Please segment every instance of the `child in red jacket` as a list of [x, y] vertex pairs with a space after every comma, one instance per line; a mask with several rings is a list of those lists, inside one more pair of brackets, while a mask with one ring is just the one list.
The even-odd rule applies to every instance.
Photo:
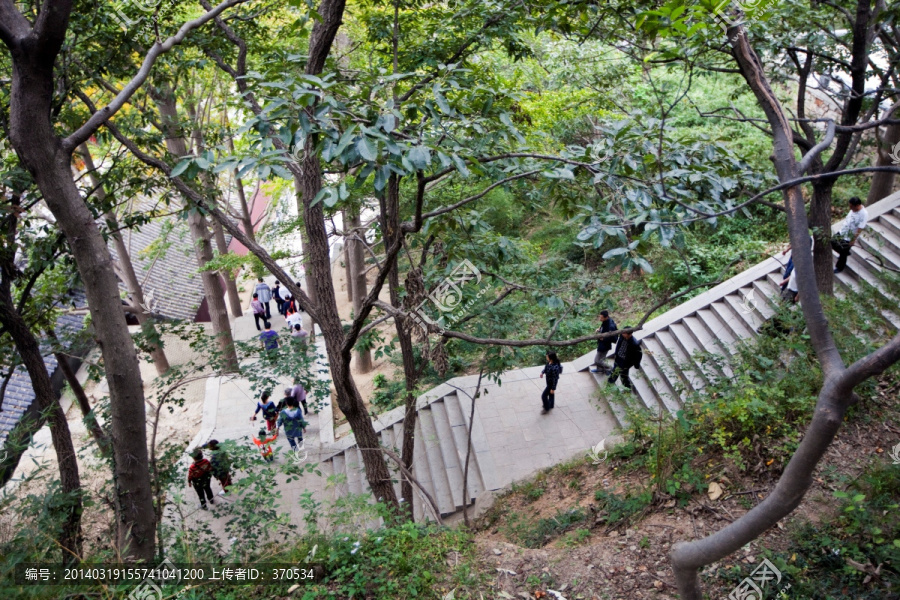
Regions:
[[267, 433], [265, 428], [261, 428], [258, 433], [258, 437], [253, 437], [254, 444], [260, 449], [261, 455], [266, 462], [273, 462], [274, 460], [273, 451], [270, 444], [276, 440], [278, 433], [276, 428], [271, 437], [267, 437]]
[[192, 456], [194, 461], [189, 467], [187, 477], [187, 485], [193, 486], [199, 497], [202, 509], [207, 511], [206, 497], [208, 497], [210, 503], [214, 504], [213, 493], [211, 489], [212, 467], [211, 463], [203, 457], [202, 451], [198, 450]]

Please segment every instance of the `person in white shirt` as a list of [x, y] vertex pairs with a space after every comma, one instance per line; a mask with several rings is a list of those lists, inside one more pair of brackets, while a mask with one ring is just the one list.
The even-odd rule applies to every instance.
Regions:
[[299, 312], [295, 312], [288, 315], [286, 319], [289, 326], [293, 330], [296, 324], [302, 324], [302, 314]]
[[831, 240], [831, 245], [834, 251], [838, 253], [838, 259], [834, 269], [835, 274], [842, 272], [846, 265], [847, 259], [860, 234], [867, 224], [868, 216], [866, 209], [863, 207], [862, 202], [858, 197], [852, 197], [849, 201], [850, 211], [842, 223], [838, 232]]

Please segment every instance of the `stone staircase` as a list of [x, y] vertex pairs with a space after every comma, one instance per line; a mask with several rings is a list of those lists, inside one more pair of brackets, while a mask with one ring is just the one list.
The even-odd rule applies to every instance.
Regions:
[[[775, 313], [780, 300], [781, 273], [787, 257], [777, 256], [763, 262], [646, 323], [636, 336], [645, 345], [641, 371], [632, 370], [636, 401], [653, 412], [675, 414], [682, 406], [682, 398], [691, 390], [701, 390], [714, 379], [733, 376], [727, 359], [735, 353], [738, 341], [754, 336], [761, 325]], [[436, 387], [419, 398], [413, 473], [438, 503], [441, 516], [454, 514], [484, 491], [498, 489], [512, 483], [507, 472], [494, 466], [500, 459], [489, 446], [487, 435], [496, 435], [496, 431], [486, 431], [476, 407], [474, 424], [470, 422], [471, 400], [461, 391], [461, 377]], [[886, 288], [881, 276], [887, 271], [900, 270], [900, 192], [869, 207], [869, 226], [852, 253], [844, 272], [836, 276], [838, 296], [850, 292], [877, 293], [885, 305], [894, 306], [899, 302]], [[320, 466], [325, 474], [344, 474], [345, 482], [337, 493], [368, 494], [361, 455], [351, 434], [329, 446]], [[374, 424], [384, 446], [399, 452], [402, 445], [403, 407], [381, 415]], [[626, 410], [619, 400], [607, 401], [608, 394], [597, 394], [602, 409], [609, 413], [620, 427], [626, 424]], [[462, 480], [468, 427], [473, 427], [468, 499], [462, 497]], [[588, 371], [593, 362], [593, 351], [565, 365], [565, 374]], [[416, 519], [432, 518], [419, 493], [414, 493], [413, 503]], [[900, 327], [900, 314], [887, 308], [880, 313], [895, 327]], [[721, 361], [698, 361], [699, 351], [724, 357]], [[591, 374], [598, 387], [607, 385], [603, 376]], [[394, 469], [394, 486], [400, 496], [399, 477]], [[627, 393], [615, 397], [632, 401]]]
[[[472, 430], [471, 453], [468, 476], [468, 497], [464, 503], [462, 486], [472, 405], [470, 398], [454, 390], [434, 400], [427, 398], [419, 400], [418, 418], [416, 419], [413, 475], [429, 492], [437, 503], [441, 516], [448, 516], [461, 510], [465, 504], [471, 505], [480, 492], [501, 488], [497, 479], [492, 456], [481, 423], [477, 419]], [[339, 440], [336, 446], [346, 446], [321, 462], [320, 466], [327, 474], [343, 474], [344, 483], [338, 493], [348, 492], [354, 494], [371, 493], [365, 477], [361, 453], [351, 437]], [[382, 445], [400, 455], [403, 441], [403, 407], [381, 416], [375, 423]], [[433, 517], [419, 490], [414, 489], [412, 501], [416, 520]], [[388, 461], [397, 496], [402, 498], [399, 474], [392, 461]]]

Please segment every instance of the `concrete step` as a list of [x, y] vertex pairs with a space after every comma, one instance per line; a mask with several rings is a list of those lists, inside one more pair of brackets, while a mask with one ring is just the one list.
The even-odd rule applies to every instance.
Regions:
[[[879, 235], [874, 239], [869, 235], [862, 235], [858, 238], [857, 245], [862, 248], [875, 255], [883, 258], [887, 266], [893, 269], [900, 269], [900, 250], [891, 243], [887, 235]], [[886, 233], [884, 228], [880, 228], [882, 233]], [[851, 252], [851, 257], [856, 249], [855, 247]]]
[[[648, 379], [655, 382], [653, 386], [662, 405], [664, 410], [672, 414], [676, 413], [680, 408], [679, 400], [681, 396], [681, 392], [686, 383], [679, 378], [678, 371], [672, 363], [671, 358], [663, 346], [658, 336], [654, 335], [641, 340], [644, 347], [644, 355], [641, 365], [646, 372]], [[636, 370], [632, 369], [632, 373]]]
[[463, 483], [461, 460], [456, 448], [444, 401], [439, 401], [431, 404], [430, 406], [441, 453], [454, 504], [457, 510], [464, 506], [462, 493]]
[[[853, 271], [850, 267], [850, 262], [848, 262], [848, 268], [841, 273], [835, 274], [835, 282], [839, 289], [865, 298], [870, 293], [873, 288], [880, 291], [875, 291], [884, 297], [880, 282], [872, 278], [870, 274], [865, 270]], [[880, 308], [879, 312], [892, 327], [896, 330], [900, 329], [900, 315], [893, 311]], [[865, 281], [873, 287], [862, 287], [860, 281]], [[842, 293], [840, 297], [844, 297]], [[858, 278], [859, 275], [862, 279]]]
[[721, 323], [727, 328], [732, 338], [736, 341], [742, 340], [753, 336], [755, 331], [747, 327], [745, 321], [738, 316], [732, 309], [730, 305], [725, 303], [723, 299], [710, 304], [709, 307], [716, 315]]
[[[465, 473], [466, 450], [468, 441], [468, 432], [459, 402], [457, 394], [454, 393], [444, 397], [444, 401], [456, 451], [460, 457], [460, 470]], [[480, 492], [486, 489], [480, 472], [477, 455], [473, 448], [469, 458], [468, 487], [469, 501], [471, 502]]]
[[448, 514], [455, 511], [455, 505], [450, 489], [450, 485], [441, 453], [439, 442], [431, 411], [428, 408], [418, 411], [416, 443], [424, 446], [427, 459], [427, 465], [431, 475], [433, 494], [442, 514]]
[[886, 229], [890, 231], [896, 236], [900, 237], [900, 214], [888, 213], [884, 213], [877, 219]]
[[693, 340], [694, 354], [699, 350], [711, 355], [722, 357], [717, 360], [711, 360], [700, 365], [706, 374], [709, 381], [723, 377], [731, 377], [733, 374], [727, 360], [728, 350], [712, 335], [704, 321], [696, 313], [684, 318], [681, 324]]
[[[416, 435], [414, 447], [414, 455], [412, 472], [417, 481], [427, 490], [433, 495], [433, 485], [424, 443], [420, 441], [421, 427], [417, 418], [414, 430]], [[414, 514], [416, 521], [420, 522], [424, 516], [427, 518], [434, 519], [430, 509], [425, 506], [425, 501], [422, 497], [420, 491], [413, 484], [413, 498], [404, 500], [413, 502]]]
[[894, 233], [888, 225], [878, 220], [873, 220], [868, 225], [869, 230], [877, 235], [879, 244], [889, 250], [894, 254], [900, 256], [900, 236]]
[[478, 415], [476, 406], [475, 418], [474, 422], [470, 421], [470, 414], [472, 407], [472, 400], [464, 394], [460, 393], [456, 395], [466, 427], [472, 427], [471, 438], [473, 448], [481, 475], [482, 480], [486, 490], [495, 490], [502, 487], [501, 480], [497, 474], [493, 457], [481, 420]]
[[744, 300], [744, 294], [733, 293], [724, 297], [723, 301], [731, 308], [732, 312], [738, 316], [744, 324], [746, 328], [752, 332], [754, 336], [764, 321], [756, 311], [753, 306], [748, 305]]
[[724, 349], [729, 355], [734, 355], [736, 351], [736, 345], [737, 341], [732, 331], [720, 318], [717, 312], [708, 307], [698, 310], [694, 315], [700, 320], [715, 339], [717, 344]]
[[348, 475], [348, 486], [350, 494], [363, 494], [368, 487], [365, 481], [365, 471], [360, 452], [358, 446], [353, 446], [345, 451], [345, 465]]
[[[692, 340], [689, 334], [684, 330], [684, 325], [674, 323], [666, 329], [657, 332], [657, 338], [667, 353], [679, 376], [689, 388], [698, 391], [707, 386], [707, 382], [701, 370], [694, 360], [691, 346]], [[680, 396], [678, 405], [682, 404]]]
[[[607, 398], [608, 394], [604, 391], [607, 387], [607, 375], [600, 373], [591, 373], [592, 377], [597, 384], [599, 393], [597, 395], [601, 412], [611, 416], [618, 425], [620, 429], [624, 429], [627, 422], [627, 417], [625, 409], [620, 402], [615, 401], [611, 401]], [[642, 377], [641, 382], [645, 388], [649, 388]], [[652, 402], [656, 402], [654, 394]], [[636, 382], [633, 376], [631, 381]], [[653, 394], [651, 389], [649, 394]]]
[[335, 497], [346, 494], [349, 488], [348, 485], [348, 475], [346, 472], [345, 457], [343, 452], [334, 456], [331, 460], [333, 473], [339, 476], [340, 482], [335, 488]]

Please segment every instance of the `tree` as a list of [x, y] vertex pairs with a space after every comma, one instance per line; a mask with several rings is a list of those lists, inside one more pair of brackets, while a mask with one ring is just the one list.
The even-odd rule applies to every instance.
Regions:
[[111, 396], [110, 419], [114, 466], [115, 501], [118, 527], [117, 544], [124, 556], [148, 560], [154, 555], [155, 521], [149, 475], [143, 388], [136, 354], [121, 307], [117, 282], [108, 248], [89, 208], [80, 195], [71, 175], [72, 153], [106, 121], [117, 112], [146, 80], [156, 59], [184, 40], [188, 33], [241, 1], [228, 0], [197, 18], [186, 23], [171, 37], [153, 43], [139, 70], [112, 102], [79, 126], [68, 129], [68, 135], [57, 133], [54, 91], [58, 88], [55, 71], [75, 4], [69, 0], [52, 0], [33, 7], [34, 22], [29, 21], [11, 0], [1, 0], [0, 5], [0, 37], [13, 62], [8, 120], [10, 140], [24, 166], [31, 174], [70, 245], [83, 281], [94, 326], [101, 348]]

